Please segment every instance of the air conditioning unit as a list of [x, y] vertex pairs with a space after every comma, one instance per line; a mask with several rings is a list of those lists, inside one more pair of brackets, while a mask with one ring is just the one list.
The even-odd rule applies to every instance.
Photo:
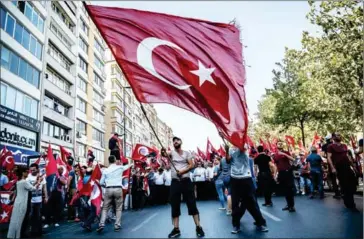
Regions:
[[78, 131], [76, 133], [76, 137], [78, 138], [82, 138], [82, 134]]
[[65, 137], [65, 141], [70, 143], [71, 141], [70, 135], [64, 135]]
[[64, 141], [65, 141], [65, 135], [61, 135], [60, 137], [56, 136], [54, 137], [59, 138]]
[[102, 112], [105, 112], [106, 108], [105, 104], [104, 106], [103, 104], [101, 107]]

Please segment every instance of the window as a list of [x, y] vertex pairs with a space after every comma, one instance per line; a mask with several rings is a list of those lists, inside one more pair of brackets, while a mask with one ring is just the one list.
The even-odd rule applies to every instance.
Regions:
[[98, 52], [103, 56], [104, 56], [104, 49], [97, 39], [95, 37], [94, 41], [95, 39], [95, 47]]
[[122, 123], [123, 118], [121, 114], [116, 110], [113, 110], [113, 116], [117, 118], [116, 119], [118, 123]]
[[94, 154], [95, 158], [95, 160], [101, 162], [99, 161], [103, 162], [104, 160], [104, 151], [103, 151], [93, 148], [92, 150]]
[[84, 20], [81, 19], [81, 28], [88, 37], [89, 32], [89, 28], [88, 27], [84, 21]]
[[102, 143], [104, 142], [104, 133], [103, 133], [98, 130], [94, 128], [93, 127], [93, 132], [92, 136], [93, 140], [98, 141]]
[[58, 113], [67, 117], [68, 117], [69, 109], [69, 107], [65, 105], [58, 100], [53, 97], [51, 97], [46, 95], [44, 96], [44, 100], [43, 104], [47, 107], [50, 108]]
[[104, 89], [104, 82], [101, 78], [101, 77], [98, 76], [96, 72], [94, 72], [94, 81], [96, 84], [97, 85], [102, 89]]
[[129, 119], [127, 119], [127, 121], [129, 128], [132, 128], [132, 121]]
[[104, 65], [100, 59], [95, 55], [94, 56], [94, 62], [97, 67], [101, 70], [103, 71], [104, 69]]
[[13, 3], [29, 20], [33, 25], [37, 27], [39, 31], [44, 32], [44, 20], [41, 16], [35, 9], [28, 1], [13, 1]]
[[88, 46], [87, 42], [80, 37], [79, 40], [79, 45], [84, 52], [87, 53], [88, 53]]
[[71, 48], [72, 44], [71, 45], [70, 41], [67, 36], [61, 29], [57, 24], [52, 21], [50, 25], [50, 28], [53, 33], [69, 48]]
[[78, 81], [77, 85], [79, 89], [80, 89], [86, 93], [87, 91], [87, 82], [82, 79], [79, 77], [78, 76]]
[[43, 122], [43, 135], [45, 135], [60, 139], [65, 136], [68, 135], [69, 131], [68, 129], [61, 127], [45, 120]]
[[54, 1], [52, 1], [52, 9], [58, 16], [61, 21], [69, 28], [72, 33], [74, 33], [74, 29], [75, 25], [70, 18], [65, 12], [61, 6], [60, 6], [58, 2]]
[[1, 48], [1, 66], [2, 66], [7, 69], [9, 69], [10, 63], [10, 51], [6, 48], [4, 46], [2, 47]]
[[4, 24], [1, 24], [2, 29], [3, 29], [13, 38], [26, 49], [39, 59], [41, 59], [42, 51], [42, 44], [31, 34], [27, 31], [25, 27], [15, 20], [15, 18], [8, 12], [1, 8], [1, 14], [4, 14], [4, 16], [1, 16], [4, 21]]
[[2, 29], [5, 29], [6, 12], [5, 11], [3, 8], [0, 8], [0, 25]]
[[69, 72], [72, 64], [57, 48], [50, 42], [49, 41], [48, 50], [48, 54], [52, 57], [64, 68]]
[[8, 85], [1, 82], [1, 105], [3, 105], [11, 109], [24, 114], [30, 117], [37, 119], [38, 117], [38, 101]]
[[94, 101], [102, 105], [104, 101], [102, 96], [94, 90], [94, 98], [93, 96]]
[[83, 112], [86, 113], [86, 102], [83, 100], [79, 98], [77, 98], [77, 109], [78, 109]]
[[116, 79], [113, 79], [112, 82], [112, 89], [113, 89], [120, 93], [122, 92], [122, 90], [118, 83], [116, 83]]
[[47, 65], [46, 74], [46, 78], [55, 85], [59, 88], [61, 89], [68, 94], [71, 95], [71, 84], [61, 76], [55, 71], [48, 66]]
[[77, 155], [81, 157], [85, 157], [87, 156], [86, 153], [86, 145], [79, 143], [76, 144], [77, 151]]
[[98, 110], [94, 108], [93, 111], [93, 119], [102, 124], [104, 123], [104, 117]]
[[81, 58], [83, 57], [79, 57], [79, 66], [83, 71], [87, 73], [87, 64], [85, 60], [83, 59]]
[[77, 120], [76, 125], [76, 130], [82, 134], [86, 135], [86, 123], [83, 122], [79, 120]]
[[119, 134], [120, 135], [124, 134], [123, 133], [123, 131], [121, 127], [117, 125], [113, 125], [112, 128], [112, 132], [115, 132]]

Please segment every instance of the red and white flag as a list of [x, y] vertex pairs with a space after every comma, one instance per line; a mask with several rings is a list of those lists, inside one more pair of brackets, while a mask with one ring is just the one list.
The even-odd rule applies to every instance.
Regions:
[[224, 148], [220, 145], [220, 147], [218, 151], [218, 154], [222, 157], [226, 157], [226, 153]]
[[9, 171], [13, 169], [15, 165], [15, 162], [13, 157], [13, 153], [4, 146], [0, 153], [0, 166], [4, 167], [5, 168]]
[[212, 154], [217, 152], [217, 151], [213, 146], [209, 139], [207, 139], [206, 154], [207, 160], [210, 161], [211, 161], [211, 156]]
[[99, 215], [101, 211], [102, 193], [102, 189], [99, 183], [100, 182], [95, 181], [93, 184], [92, 193], [91, 191], [90, 200], [91, 204], [95, 206], [96, 208], [96, 214]]
[[61, 175], [65, 177], [68, 178], [69, 175], [69, 171], [67, 166], [63, 160], [58, 156], [60, 155], [57, 155], [56, 164], [57, 162], [57, 167], [62, 167], [63, 169], [63, 175]]
[[246, 78], [239, 30], [232, 24], [217, 23], [201, 20], [131, 9], [87, 5], [86, 9], [109, 47], [131, 86], [138, 101], [145, 103], [164, 103], [171, 104], [198, 114], [213, 122], [217, 128], [227, 140], [243, 150], [248, 126], [247, 109], [244, 89]]
[[293, 150], [295, 147], [295, 141], [293, 137], [291, 136], [286, 135], [285, 138], [286, 142], [288, 146], [292, 146]]
[[146, 161], [148, 155], [149, 155], [154, 152], [156, 154], [158, 153], [155, 150], [155, 149], [149, 147], [141, 144], [136, 144], [132, 154], [132, 159], [135, 160]]
[[206, 155], [202, 152], [203, 151], [199, 149], [199, 147], [197, 147], [197, 154], [201, 159], [206, 160]]
[[311, 147], [312, 146], [314, 146], [318, 149], [319, 149], [319, 145], [321, 137], [317, 134], [317, 133], [316, 131], [313, 139]]
[[10, 221], [11, 216], [13, 208], [13, 205], [1, 204], [0, 222], [0, 224], [5, 223], [9, 223]]

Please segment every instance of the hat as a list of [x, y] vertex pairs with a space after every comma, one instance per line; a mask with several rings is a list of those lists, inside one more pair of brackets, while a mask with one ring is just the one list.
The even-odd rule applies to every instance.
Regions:
[[172, 141], [176, 140], [180, 140], [181, 142], [181, 139], [179, 137], [175, 136], [172, 138]]
[[326, 140], [330, 140], [332, 137], [332, 135], [330, 134], [326, 136], [325, 139]]

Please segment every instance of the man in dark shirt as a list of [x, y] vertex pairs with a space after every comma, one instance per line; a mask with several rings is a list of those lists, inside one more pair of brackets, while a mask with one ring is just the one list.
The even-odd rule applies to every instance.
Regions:
[[[334, 192], [334, 196], [332, 196], [336, 199], [341, 199], [339, 188], [337, 183], [337, 179], [336, 174], [332, 173], [332, 170], [330, 166], [329, 168], [328, 175], [331, 181], [332, 187]], [[329, 134], [329, 135], [325, 137], [326, 143], [322, 146], [321, 150], [322, 150], [324, 154], [323, 157], [328, 158], [328, 148], [333, 142], [332, 137], [333, 136]]]
[[263, 192], [265, 198], [265, 202], [262, 206], [273, 206], [273, 204], [271, 200], [272, 194], [273, 181], [274, 181], [271, 170], [274, 166], [272, 161], [270, 157], [264, 152], [264, 150], [263, 146], [258, 146], [257, 150], [258, 150], [259, 155], [254, 159], [254, 163], [258, 166], [259, 171], [258, 176], [258, 185], [259, 189]]
[[295, 212], [294, 203], [294, 194], [295, 189], [293, 173], [291, 167], [291, 161], [294, 161], [294, 158], [291, 157], [288, 152], [284, 152], [283, 149], [283, 144], [284, 143], [281, 142], [277, 143], [278, 153], [274, 155], [274, 160], [276, 164], [278, 172], [278, 179], [279, 183], [282, 188], [283, 192], [284, 192], [287, 203], [287, 206], [282, 209], [282, 210], [286, 211], [287, 210], [290, 212]]
[[109, 145], [110, 155], [111, 155], [115, 156], [116, 160], [121, 160], [120, 155], [119, 138], [117, 137], [119, 137], [118, 133], [114, 133], [114, 134], [109, 140]]

